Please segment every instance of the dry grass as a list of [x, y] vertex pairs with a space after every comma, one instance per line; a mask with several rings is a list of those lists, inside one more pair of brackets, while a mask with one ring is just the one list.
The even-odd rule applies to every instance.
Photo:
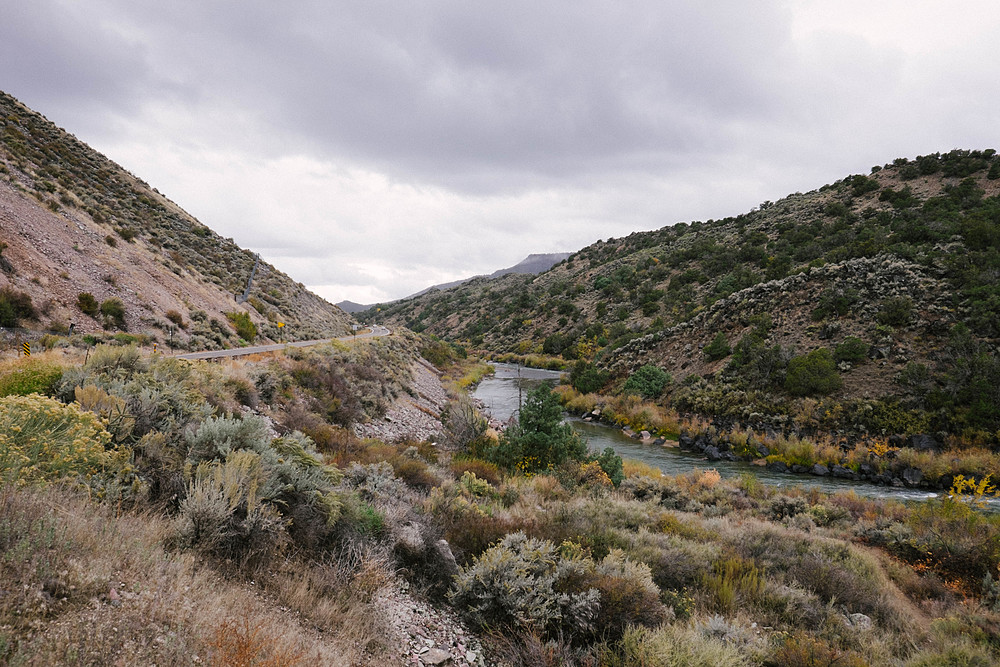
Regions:
[[[0, 662], [33, 665], [78, 664], [131, 664], [190, 665], [194, 657], [228, 665], [251, 664], [240, 660], [252, 654], [272, 665], [315, 664], [355, 664], [362, 659], [354, 639], [375, 634], [365, 617], [348, 610], [312, 619], [317, 630], [305, 629], [293, 615], [283, 611], [254, 589], [221, 579], [192, 553], [167, 553], [161, 546], [170, 524], [152, 515], [118, 514], [75, 493], [58, 489], [14, 490], [9, 487], [0, 492], [0, 579], [19, 593], [0, 597]], [[298, 593], [301, 608], [321, 609], [323, 597]]]
[[663, 473], [660, 469], [644, 462], [631, 459], [623, 459], [623, 472], [626, 478], [634, 476], [643, 476], [657, 479], [661, 477]]

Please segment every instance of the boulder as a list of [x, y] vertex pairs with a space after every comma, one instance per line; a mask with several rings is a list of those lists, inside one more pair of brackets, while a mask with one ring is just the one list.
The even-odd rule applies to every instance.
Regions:
[[449, 577], [458, 575], [460, 571], [455, 558], [448, 542], [443, 539], [439, 539], [435, 544], [435, 548], [441, 560], [441, 565], [444, 570], [445, 575]]
[[785, 473], [789, 471], [787, 464], [781, 461], [771, 461], [766, 464], [766, 469], [774, 472]]
[[873, 629], [873, 623], [870, 617], [861, 613], [853, 613], [847, 617], [852, 628], [864, 631]]
[[707, 457], [709, 461], [717, 461], [722, 458], [721, 454], [717, 448], [713, 446], [707, 446], [704, 451], [705, 456]]
[[765, 458], [771, 454], [770, 449], [763, 444], [759, 443], [756, 445], [756, 449], [760, 456]]
[[791, 472], [796, 474], [800, 474], [810, 472], [810, 468], [806, 466], [798, 464], [791, 465]]
[[831, 469], [832, 476], [843, 479], [857, 479], [858, 475], [850, 469], [840, 465], [834, 465]]
[[451, 655], [447, 652], [438, 648], [432, 648], [422, 655], [420, 657], [421, 662], [425, 665], [442, 665], [451, 661]]
[[661, 437], [657, 438], [653, 441], [654, 446], [655, 445], [661, 445], [661, 446], [666, 444], [666, 440], [664, 438]]
[[905, 485], [909, 487], [915, 487], [919, 485], [923, 478], [922, 471], [916, 468], [910, 467], [904, 469], [901, 476]]
[[689, 434], [685, 433], [680, 433], [678, 440], [679, 447], [682, 449], [693, 449], [694, 445], [694, 440]]
[[631, 438], [635, 438], [636, 437], [636, 433], [631, 429], [627, 427], [622, 429], [622, 433], [627, 437]]
[[926, 434], [917, 434], [910, 437], [908, 442], [908, 446], [917, 451], [926, 451], [941, 452], [941, 445], [933, 436]]
[[412, 522], [409, 522], [400, 529], [397, 540], [396, 549], [411, 556], [417, 556], [424, 552], [424, 542], [418, 525]]
[[647, 440], [651, 439], [651, 435], [649, 431], [647, 430], [642, 430], [639, 434], [640, 438], [643, 440]]
[[810, 474], [817, 476], [826, 476], [830, 474], [830, 469], [824, 465], [816, 463], [810, 470]]

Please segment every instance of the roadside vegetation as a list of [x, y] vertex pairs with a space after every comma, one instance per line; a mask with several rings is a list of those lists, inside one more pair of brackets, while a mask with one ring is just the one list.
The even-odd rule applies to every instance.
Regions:
[[[360, 441], [350, 426], [381, 415], [394, 397], [407, 394], [410, 366], [422, 352], [457, 379], [479, 366], [451, 345], [399, 335], [220, 365], [199, 364], [143, 355], [133, 346], [100, 346], [81, 364], [53, 354], [6, 362], [0, 371], [0, 480], [0, 578], [9, 594], [0, 597], [0, 661], [12, 664], [190, 664], [194, 655], [207, 664], [385, 664], [397, 659], [389, 625], [377, 602], [382, 592], [405, 584], [413, 594], [452, 608], [487, 642], [486, 664], [613, 665], [989, 665], [1000, 648], [1000, 518], [977, 509], [976, 500], [992, 493], [990, 479], [956, 478], [952, 496], [916, 505], [763, 486], [753, 475], [727, 482], [710, 468], [671, 478], [648, 466], [592, 451], [559, 425], [559, 395], [543, 387], [526, 401], [519, 424], [498, 436], [460, 393], [448, 408], [436, 443]], [[622, 394], [621, 413], [653, 405], [637, 394]], [[684, 428], [665, 412], [647, 417], [665, 432]]]

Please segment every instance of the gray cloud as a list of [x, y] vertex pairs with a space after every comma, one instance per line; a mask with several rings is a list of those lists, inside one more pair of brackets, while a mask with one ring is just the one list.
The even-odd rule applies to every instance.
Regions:
[[617, 1], [470, 3], [461, 0], [265, 2], [261, 0], [93, 0], [85, 8], [55, 0], [36, 0], [6, 8], [0, 26], [0, 86], [118, 160], [222, 233], [271, 254], [269, 258], [336, 300], [362, 286], [382, 299], [423, 288], [432, 274], [450, 279], [514, 263], [530, 252], [575, 249], [594, 240], [681, 221], [737, 214], [766, 199], [813, 187], [901, 156], [960, 147], [985, 148], [995, 138], [998, 68], [993, 45], [1000, 13], [990, 2], [957, 2], [944, 7], [846, 0], [834, 9], [822, 3]]

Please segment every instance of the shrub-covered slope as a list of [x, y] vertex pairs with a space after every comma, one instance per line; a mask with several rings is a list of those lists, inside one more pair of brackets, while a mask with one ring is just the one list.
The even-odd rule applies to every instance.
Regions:
[[[391, 444], [353, 436], [351, 428], [384, 415], [388, 402], [420, 393], [411, 370], [418, 351], [451, 366], [445, 348], [402, 333], [215, 365], [142, 354], [135, 347], [99, 346], [77, 364], [54, 352], [0, 364], [0, 663], [15, 665], [400, 665], [404, 664], [621, 666], [738, 665], [747, 667], [993, 665], [1000, 642], [1000, 515], [979, 511], [991, 484], [956, 480], [952, 495], [913, 504], [763, 485], [752, 473], [726, 481], [713, 469], [666, 477], [658, 469], [606, 453], [593, 460], [561, 421], [560, 408], [544, 385], [527, 397], [518, 424], [497, 437], [464, 397], [443, 409], [439, 438]], [[643, 390], [650, 388], [657, 374], [643, 373]]]
[[[872, 399], [892, 402], [895, 416], [860, 425], [882, 432], [976, 429], [992, 433], [1000, 427], [1000, 368], [995, 347], [1000, 331], [1000, 163], [994, 151], [954, 151], [874, 167], [869, 175], [854, 175], [806, 194], [797, 193], [734, 218], [682, 224], [594, 243], [540, 276], [478, 280], [442, 293], [429, 294], [383, 308], [376, 316], [388, 322], [481, 346], [494, 352], [542, 353], [595, 362], [621, 379], [645, 364], [657, 365], [673, 375], [679, 407], [715, 414], [788, 416], [793, 398], [831, 396], [839, 402]], [[735, 402], [712, 394], [721, 387], [744, 392]]]
[[[246, 313], [263, 338], [303, 339], [348, 333], [349, 316], [265, 262], [260, 262], [248, 301], [237, 305], [235, 295], [242, 294], [254, 265], [255, 255], [210, 230], [147, 184], [5, 93], [0, 94], [0, 285], [5, 291], [0, 302], [0, 326], [11, 326], [13, 319], [23, 326], [61, 330], [73, 322], [78, 332], [96, 331], [104, 325], [152, 335], [164, 341], [172, 338], [195, 347], [215, 347], [236, 343], [237, 331], [227, 321], [226, 313]], [[10, 314], [4, 305], [20, 294], [29, 296], [33, 310]], [[121, 317], [109, 316], [99, 308], [110, 299], [121, 302]], [[79, 298], [82, 293], [93, 296], [92, 308]]]

